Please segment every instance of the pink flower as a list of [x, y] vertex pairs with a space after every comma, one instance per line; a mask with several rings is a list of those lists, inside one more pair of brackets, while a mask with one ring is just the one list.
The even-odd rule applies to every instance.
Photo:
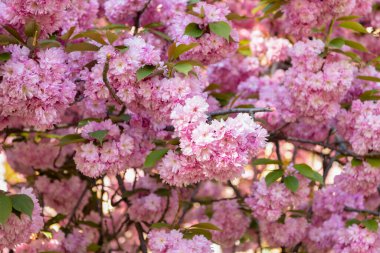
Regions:
[[33, 212], [31, 217], [25, 214], [22, 214], [18, 217], [16, 214], [12, 213], [9, 217], [5, 224], [0, 225], [0, 249], [8, 248], [12, 248], [21, 243], [27, 242], [33, 233], [38, 233], [42, 229], [43, 225], [43, 219], [41, 215], [42, 210], [35, 195], [32, 192], [32, 188], [23, 188], [17, 193], [27, 195], [33, 200], [34, 206]]

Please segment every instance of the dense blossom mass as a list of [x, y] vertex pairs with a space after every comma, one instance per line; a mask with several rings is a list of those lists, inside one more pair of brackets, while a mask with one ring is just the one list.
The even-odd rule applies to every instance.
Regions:
[[65, 253], [105, 252], [180, 253], [288, 252], [333, 253], [380, 253], [380, 93], [380, 0], [374, 0], [40, 0], [0, 0], [0, 251], [22, 253], [60, 252]]

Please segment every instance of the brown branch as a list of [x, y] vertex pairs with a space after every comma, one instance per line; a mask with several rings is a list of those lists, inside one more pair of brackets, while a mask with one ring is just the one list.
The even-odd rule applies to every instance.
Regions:
[[136, 16], [134, 20], [134, 28], [135, 26], [134, 34], [135, 36], [138, 32], [138, 30], [140, 26], [140, 19], [143, 13], [144, 13], [148, 6], [151, 2], [151, 0], [149, 0], [140, 11], [138, 11]]
[[270, 112], [274, 111], [270, 108], [231, 108], [233, 109], [229, 109], [212, 112], [208, 113], [209, 118], [216, 116], [226, 115], [230, 114], [241, 113], [249, 113], [249, 114], [261, 112]]
[[124, 105], [123, 101], [117, 96], [116, 92], [112, 86], [110, 84], [108, 78], [109, 64], [109, 60], [110, 60], [108, 56], [107, 55], [107, 59], [104, 66], [103, 73], [103, 81], [114, 99], [115, 99], [118, 104], [123, 105]]
[[354, 212], [366, 214], [372, 214], [370, 215], [380, 216], [380, 212], [376, 211], [369, 210], [363, 209], [358, 209], [346, 206], [344, 207], [344, 211], [349, 212]]
[[143, 229], [140, 223], [135, 223], [135, 226], [138, 233], [138, 236], [140, 241], [140, 245], [141, 251], [144, 253], [148, 253], [147, 248], [143, 233]]

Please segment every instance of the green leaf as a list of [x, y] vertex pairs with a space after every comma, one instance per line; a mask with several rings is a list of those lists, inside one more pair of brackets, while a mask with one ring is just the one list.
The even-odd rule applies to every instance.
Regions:
[[109, 43], [111, 45], [118, 39], [118, 35], [112, 32], [107, 30], [106, 32], [106, 36]]
[[217, 99], [221, 106], [226, 106], [233, 97], [235, 97], [235, 94], [230, 92], [220, 92], [222, 93], [216, 92], [214, 92], [209, 95], [213, 96], [216, 100]]
[[345, 51], [338, 49], [332, 49], [331, 51], [341, 54], [342, 54], [350, 58], [354, 61], [357, 62], [361, 62], [361, 60], [360, 56], [353, 52], [349, 51]]
[[63, 136], [60, 140], [60, 144], [58, 145], [62, 146], [75, 143], [81, 143], [86, 141], [86, 139], [82, 138], [80, 134], [70, 134]]
[[188, 75], [189, 72], [193, 69], [193, 65], [187, 62], [180, 62], [178, 63], [174, 66], [175, 70], [186, 75]]
[[166, 197], [164, 196], [169, 196], [171, 195], [171, 191], [169, 189], [163, 188], [159, 188], [161, 189], [157, 189], [154, 193], [159, 196]]
[[199, 235], [203, 235], [206, 239], [211, 240], [212, 240], [212, 235], [210, 231], [202, 229], [194, 228], [195, 229], [186, 230], [183, 237], [186, 239], [192, 239], [194, 236]]
[[34, 37], [34, 36], [38, 37], [38, 35], [40, 32], [40, 28], [38, 24], [37, 24], [35, 20], [34, 20], [27, 22], [24, 28], [25, 35], [29, 37]]
[[93, 244], [90, 244], [87, 248], [87, 252], [96, 252], [100, 250], [101, 248], [101, 246], [97, 244], [91, 243]]
[[78, 34], [73, 37], [72, 39], [87, 38], [91, 39], [101, 44], [106, 45], [107, 45], [106, 41], [105, 41], [100, 33], [94, 30], [88, 30], [90, 31], [85, 31]]
[[323, 184], [323, 178], [318, 172], [314, 171], [311, 167], [306, 164], [297, 164], [293, 166], [299, 173], [307, 178], [312, 179], [310, 180], [318, 182], [322, 184]]
[[220, 85], [215, 83], [211, 83], [209, 86], [204, 89], [204, 91], [209, 91], [216, 90], [220, 89]]
[[70, 39], [76, 28], [75, 26], [74, 26], [70, 28], [66, 33], [61, 36], [61, 39], [66, 41]]
[[78, 127], [82, 127], [86, 125], [91, 122], [101, 122], [101, 119], [95, 118], [88, 118], [84, 119], [80, 121], [79, 120]]
[[38, 43], [39, 47], [42, 48], [48, 48], [57, 47], [61, 47], [61, 45], [58, 41], [54, 40], [40, 40]]
[[66, 218], [66, 215], [62, 214], [58, 213], [60, 214], [58, 214], [50, 219], [46, 222], [45, 223], [45, 227], [48, 228], [52, 225], [58, 223]]
[[18, 40], [13, 37], [6, 35], [0, 34], [0, 46], [3, 46], [11, 44], [18, 44], [19, 42]]
[[144, 163], [144, 167], [149, 168], [151, 168], [155, 166], [162, 157], [164, 157], [169, 150], [168, 148], [163, 148], [165, 149], [157, 149], [150, 152], [146, 158], [145, 162]]
[[380, 82], [380, 78], [371, 76], [357, 76], [358, 79], [369, 81], [376, 82]]
[[3, 26], [4, 29], [15, 38], [15, 39], [23, 44], [25, 44], [25, 43], [20, 34], [12, 27], [8, 25], [4, 25], [6, 26]]
[[379, 91], [377, 90], [369, 90], [364, 92], [359, 96], [359, 99], [362, 101], [373, 101], [380, 100], [380, 96], [378, 95]]
[[151, 226], [152, 230], [153, 229], [169, 228], [170, 226], [170, 225], [166, 223], [153, 223]]
[[209, 24], [209, 25], [211, 32], [212, 32], [224, 38], [228, 41], [232, 30], [229, 24], [223, 21], [218, 21], [220, 22], [213, 22]]
[[296, 192], [299, 187], [299, 182], [297, 178], [293, 176], [288, 176], [284, 178], [284, 183], [285, 185], [290, 191], [295, 192]]
[[44, 235], [47, 239], [52, 239], [53, 237], [52, 233], [48, 231], [40, 231], [40, 233]]
[[345, 222], [345, 227], [348, 227], [354, 224], [355, 224], [359, 225], [360, 223], [360, 221], [356, 219], [350, 219]]
[[89, 135], [90, 137], [94, 138], [102, 145], [104, 140], [107, 135], [109, 131], [107, 130], [97, 130], [99, 131], [90, 132]]
[[357, 42], [349, 40], [345, 40], [345, 45], [346, 45], [352, 48], [362, 52], [368, 52], [367, 48], [363, 45]]
[[367, 33], [367, 32], [366, 28], [361, 25], [360, 23], [352, 21], [344, 21], [339, 24], [340, 27], [348, 29], [361, 33]]
[[221, 231], [221, 229], [215, 225], [211, 223], [200, 223], [193, 225], [189, 228], [193, 229], [191, 228], [198, 228], [202, 229], [211, 230]]
[[174, 41], [166, 34], [160, 31], [150, 28], [146, 28], [146, 30], [153, 34], [154, 34], [163, 39], [169, 42], [170, 42]]
[[372, 157], [374, 158], [370, 157], [372, 158], [366, 158], [367, 163], [369, 163], [372, 167], [379, 168], [380, 168], [380, 158], [378, 157]]
[[34, 203], [32, 199], [27, 195], [23, 194], [18, 194], [10, 196], [10, 198], [12, 202], [13, 209], [14, 209], [22, 213], [26, 214], [30, 217], [32, 217], [32, 215], [34, 207]]
[[361, 222], [369, 231], [376, 232], [377, 232], [378, 228], [378, 224], [376, 220], [374, 219], [366, 219], [368, 220], [364, 220]]
[[350, 16], [344, 16], [337, 19], [337, 21], [347, 21], [356, 19], [360, 18], [360, 16], [356, 16], [352, 15]]
[[329, 42], [329, 46], [332, 47], [339, 48], [343, 47], [344, 43], [345, 45], [345, 40], [343, 38], [339, 37], [337, 38], [335, 38]]
[[0, 194], [0, 224], [5, 224], [11, 214], [12, 210], [12, 203], [11, 199], [2, 192]]
[[240, 16], [239, 14], [235, 13], [231, 13], [229, 14], [225, 17], [229, 20], [236, 20], [241, 21], [239, 20], [244, 20], [249, 19], [245, 16]]
[[280, 170], [275, 170], [269, 173], [265, 178], [266, 185], [269, 187], [272, 184], [277, 180], [283, 176], [284, 172], [283, 170], [279, 169]]
[[202, 29], [200, 29], [198, 24], [194, 23], [190, 23], [190, 24], [186, 26], [185, 30], [184, 35], [187, 35], [196, 38], [198, 38], [202, 36], [204, 32]]
[[11, 58], [11, 54], [9, 53], [0, 53], [0, 63], [2, 61], [6, 61], [10, 59]]
[[354, 168], [355, 167], [362, 165], [363, 162], [362, 161], [355, 158], [353, 158], [351, 162], [351, 164]]
[[254, 160], [252, 163], [252, 165], [265, 165], [274, 164], [281, 165], [282, 163], [278, 160], [273, 160], [265, 158], [261, 158]]
[[200, 45], [198, 43], [182, 44], [181, 44], [177, 46], [176, 43], [174, 43], [169, 47], [168, 52], [168, 56], [169, 60], [174, 60], [178, 58], [179, 56], [188, 51]]
[[87, 51], [98, 51], [99, 49], [100, 48], [90, 43], [84, 42], [80, 43], [71, 43], [67, 44], [65, 51], [69, 53], [71, 52], [82, 51], [80, 52]]
[[137, 71], [136, 76], [138, 81], [140, 81], [151, 75], [154, 71], [156, 67], [152, 65], [146, 65], [142, 67]]

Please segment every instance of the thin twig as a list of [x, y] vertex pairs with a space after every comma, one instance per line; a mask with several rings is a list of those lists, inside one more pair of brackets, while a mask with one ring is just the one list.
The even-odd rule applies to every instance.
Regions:
[[123, 101], [117, 96], [116, 92], [112, 86], [110, 84], [108, 79], [109, 63], [110, 58], [107, 55], [107, 59], [104, 66], [103, 73], [103, 81], [114, 99], [115, 99], [118, 104], [123, 105], [124, 105]]
[[147, 248], [143, 233], [143, 229], [140, 223], [135, 223], [135, 226], [137, 230], [139, 239], [140, 241], [140, 247], [143, 253], [148, 253]]
[[249, 113], [249, 114], [261, 112], [270, 112], [274, 111], [270, 108], [231, 108], [233, 109], [229, 109], [212, 112], [208, 113], [208, 116], [211, 117], [225, 115], [237, 113]]
[[81, 203], [87, 191], [87, 186], [88, 186], [87, 184], [84, 188], [84, 189], [79, 198], [73, 209], [68, 222], [67, 225], [68, 226], [73, 220], [75, 216], [75, 214]]
[[346, 206], [345, 208], [344, 206], [344, 211], [349, 212], [355, 212], [360, 213], [369, 214], [377, 216], [380, 216], [380, 212], [376, 211], [369, 210], [363, 209], [359, 209]]
[[136, 16], [134, 20], [134, 25], [135, 27], [134, 34], [135, 36], [138, 32], [138, 30], [140, 26], [140, 19], [143, 13], [144, 13], [151, 1], [152, 0], [149, 0], [140, 11], [138, 11]]

